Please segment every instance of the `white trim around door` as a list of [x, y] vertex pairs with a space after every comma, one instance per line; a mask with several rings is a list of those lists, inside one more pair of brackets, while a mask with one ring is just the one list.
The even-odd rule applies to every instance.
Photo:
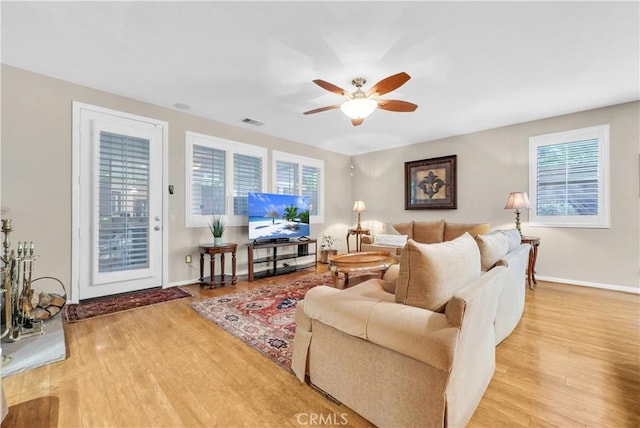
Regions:
[[[168, 169], [168, 126], [167, 122], [73, 101], [72, 148], [72, 260], [70, 303], [76, 303], [84, 299], [160, 286], [167, 286], [168, 280], [168, 201], [165, 193]], [[122, 268], [109, 266], [109, 260], [98, 262], [104, 243], [100, 246], [97, 222], [104, 222], [99, 212], [99, 205], [109, 201], [109, 193], [99, 194], [98, 172], [96, 160], [100, 154], [98, 133], [115, 132], [112, 136], [122, 134], [129, 139], [126, 129], [130, 130], [130, 138], [139, 140], [143, 146], [149, 142], [149, 194], [144, 198], [133, 198], [129, 201], [139, 202], [134, 210], [148, 212], [148, 218], [125, 219], [127, 233], [132, 230], [132, 237], [119, 235], [113, 242], [134, 247], [133, 257], [147, 257], [147, 252], [140, 256], [139, 241], [146, 241], [146, 245], [153, 244], [148, 253], [148, 266], [144, 260], [142, 266], [130, 265], [121, 272], [110, 272], [109, 269], [116, 271]], [[126, 218], [137, 215], [130, 205], [121, 215]], [[96, 274], [98, 266], [105, 266], [106, 274]], [[143, 165], [133, 172], [134, 176], [145, 169]], [[107, 226], [113, 221], [114, 227], [118, 227], [118, 221], [109, 220]], [[101, 281], [92, 282], [100, 276]], [[132, 270], [128, 275], [125, 269]], [[107, 251], [106, 258], [111, 256]]]

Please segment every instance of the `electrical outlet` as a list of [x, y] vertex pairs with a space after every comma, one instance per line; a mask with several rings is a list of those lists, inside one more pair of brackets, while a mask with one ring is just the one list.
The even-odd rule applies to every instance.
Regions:
[[186, 255], [185, 258], [185, 262], [188, 264], [192, 262], [192, 258], [191, 255]]

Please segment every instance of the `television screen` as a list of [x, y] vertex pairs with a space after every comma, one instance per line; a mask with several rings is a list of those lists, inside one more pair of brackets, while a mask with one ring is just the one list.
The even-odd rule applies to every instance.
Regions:
[[249, 230], [248, 235], [250, 240], [259, 241], [273, 241], [298, 237], [309, 236], [310, 232], [309, 217], [309, 201], [307, 196], [262, 193], [250, 192], [248, 196], [248, 222]]

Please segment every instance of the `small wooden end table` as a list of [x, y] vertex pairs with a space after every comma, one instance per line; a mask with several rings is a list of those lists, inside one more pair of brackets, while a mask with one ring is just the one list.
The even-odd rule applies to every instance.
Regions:
[[[237, 243], [224, 243], [219, 245], [209, 244], [200, 245], [200, 286], [202, 287], [206, 285], [212, 288], [216, 286], [224, 286], [229, 282], [233, 285], [235, 285], [237, 280], [236, 271], [236, 257]], [[232, 253], [232, 276], [225, 275], [225, 253]], [[204, 258], [205, 254], [208, 254], [210, 259], [210, 277], [204, 278]], [[215, 277], [215, 255], [220, 253], [221, 272], [219, 276]]]
[[[349, 273], [367, 271], [380, 272], [380, 278], [382, 278], [390, 266], [397, 263], [397, 258], [386, 252], [360, 252], [358, 253], [350, 253], [334, 256], [329, 258], [329, 270], [332, 272], [333, 286], [340, 289], [348, 287], [349, 277]], [[341, 287], [339, 273], [343, 273], [344, 277], [344, 281]]]
[[527, 272], [527, 279], [528, 285], [530, 289], [534, 289], [534, 286], [538, 284], [535, 278], [535, 268], [538, 252], [538, 248], [540, 244], [541, 238], [534, 236], [522, 236], [521, 243], [531, 245], [531, 249], [529, 254], [529, 258]]
[[361, 247], [362, 235], [370, 235], [370, 229], [354, 228], [349, 228], [346, 237], [347, 253], [351, 252], [350, 251], [349, 246], [349, 239], [351, 235], [355, 235], [356, 239], [356, 247], [355, 251], [360, 253]]

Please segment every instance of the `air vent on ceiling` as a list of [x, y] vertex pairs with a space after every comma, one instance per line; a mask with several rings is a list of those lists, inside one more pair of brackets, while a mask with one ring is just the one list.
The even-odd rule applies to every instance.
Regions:
[[245, 118], [241, 121], [243, 122], [254, 126], [261, 126], [265, 124], [261, 122], [250, 118]]

